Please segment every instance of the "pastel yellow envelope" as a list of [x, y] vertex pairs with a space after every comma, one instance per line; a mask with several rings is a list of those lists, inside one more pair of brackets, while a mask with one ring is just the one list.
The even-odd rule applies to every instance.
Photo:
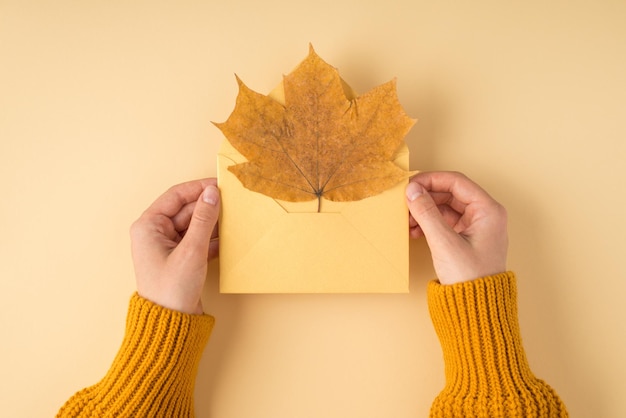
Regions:
[[[223, 293], [408, 293], [408, 212], [405, 202], [405, 181], [378, 195], [354, 202], [340, 202], [322, 201], [322, 213], [317, 213], [317, 200], [296, 203], [277, 200], [245, 188], [227, 167], [247, 160], [225, 139], [218, 154], [218, 178], [222, 202], [222, 212], [220, 220], [220, 289]], [[401, 168], [408, 169], [408, 148], [404, 144], [399, 151], [395, 161]]]

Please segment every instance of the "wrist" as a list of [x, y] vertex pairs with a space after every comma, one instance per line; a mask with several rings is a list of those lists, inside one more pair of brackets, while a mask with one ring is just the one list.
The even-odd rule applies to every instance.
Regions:
[[162, 292], [156, 292], [149, 289], [142, 289], [138, 285], [137, 295], [142, 298], [160, 307], [177, 313], [186, 314], [199, 315], [203, 314], [203, 310], [200, 298], [194, 298], [178, 295], [174, 291]]
[[463, 275], [460, 275], [456, 277], [452, 277], [438, 278], [438, 282], [442, 285], [451, 285], [449, 286], [460, 284], [477, 281], [478, 280], [501, 275], [507, 274], [507, 269], [503, 269], [498, 271], [494, 271], [493, 273], [488, 273], [484, 274], [480, 273], [471, 273]]

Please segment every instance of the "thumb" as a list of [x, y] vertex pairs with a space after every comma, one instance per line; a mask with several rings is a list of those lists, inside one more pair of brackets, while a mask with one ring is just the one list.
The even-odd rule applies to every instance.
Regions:
[[416, 182], [410, 181], [406, 188], [407, 206], [412, 216], [418, 224], [430, 245], [436, 242], [440, 242], [442, 238], [449, 237], [456, 234], [447, 224], [433, 199], [423, 186]]
[[189, 226], [181, 243], [182, 246], [199, 251], [203, 254], [208, 254], [209, 246], [212, 232], [218, 220], [220, 208], [220, 197], [218, 188], [213, 185], [209, 185], [204, 190], [197, 202], [192, 215]]

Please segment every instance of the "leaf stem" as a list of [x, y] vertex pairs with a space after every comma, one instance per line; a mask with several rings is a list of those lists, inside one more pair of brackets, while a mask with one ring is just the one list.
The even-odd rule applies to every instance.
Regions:
[[318, 190], [320, 191], [316, 191], [315, 195], [317, 196], [318, 202], [317, 213], [320, 213], [321, 211], [321, 201], [323, 193], [324, 193], [323, 190]]

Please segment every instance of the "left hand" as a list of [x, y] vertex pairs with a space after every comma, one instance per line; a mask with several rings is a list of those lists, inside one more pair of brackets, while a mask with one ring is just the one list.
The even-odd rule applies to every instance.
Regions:
[[207, 272], [208, 260], [217, 256], [218, 243], [210, 239], [217, 237], [217, 223], [220, 207], [220, 199], [216, 179], [212, 178], [184, 183], [171, 188], [154, 202], [130, 228], [132, 257], [135, 269], [138, 295], [164, 307], [186, 313], [203, 314], [201, 295]]

